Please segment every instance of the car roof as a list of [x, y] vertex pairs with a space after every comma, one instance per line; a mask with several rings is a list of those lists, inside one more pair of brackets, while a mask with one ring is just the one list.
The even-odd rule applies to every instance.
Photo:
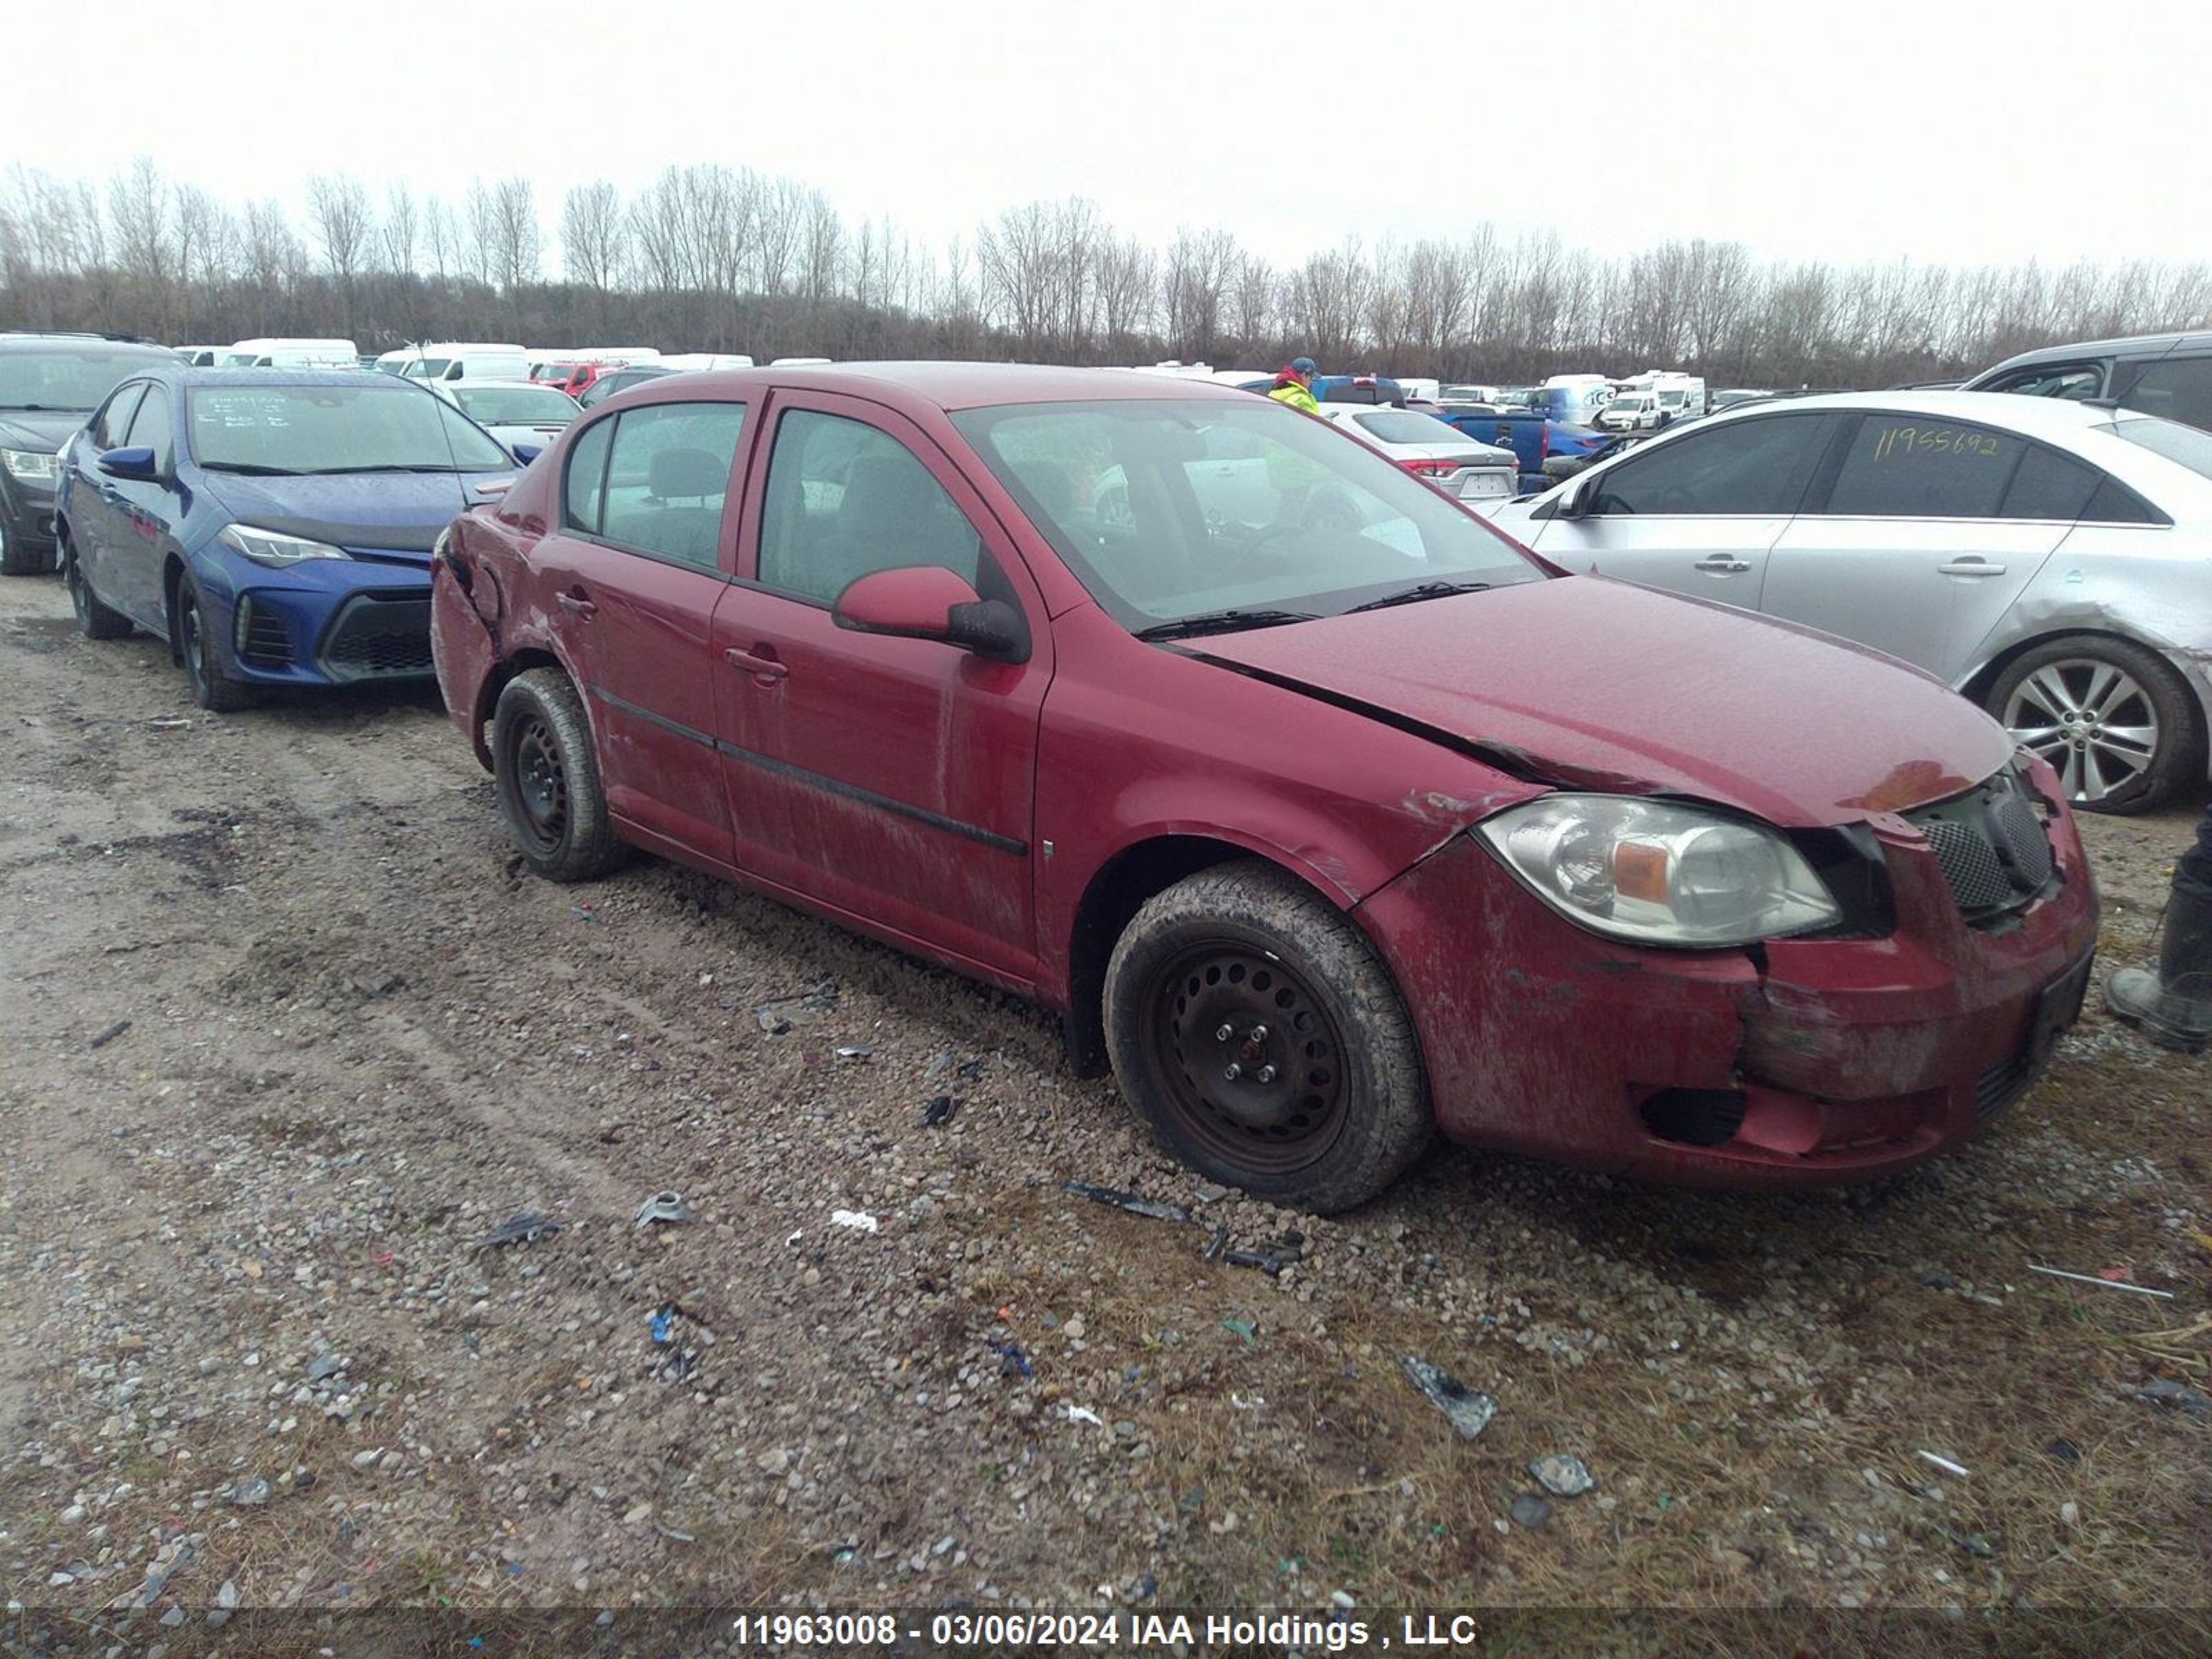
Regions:
[[138, 340], [118, 339], [94, 333], [10, 331], [0, 331], [0, 351], [49, 350], [58, 349], [98, 349], [125, 355], [141, 355], [150, 360], [165, 357], [175, 362], [175, 353], [171, 348]]
[[842, 363], [825, 366], [684, 372], [687, 386], [722, 386], [734, 391], [781, 386], [880, 398], [886, 388], [948, 410], [1000, 404], [1073, 401], [1212, 400], [1242, 405], [1250, 395], [1234, 387], [1194, 379], [1133, 373], [1120, 368], [1078, 368], [1006, 363], [916, 361]]
[[1832, 410], [1879, 410], [1997, 425], [2034, 436], [2061, 439], [2114, 421], [2117, 413], [2112, 407], [2002, 392], [1900, 391], [1821, 394], [1783, 398], [1718, 411], [1699, 424], [1759, 418], [1773, 414]]
[[2079, 358], [2096, 356], [2139, 357], [2160, 356], [2181, 347], [2212, 347], [2212, 333], [2196, 331], [2118, 337], [2056, 345], [2026, 351], [2008, 358], [1984, 373], [2044, 362], [2069, 362]]

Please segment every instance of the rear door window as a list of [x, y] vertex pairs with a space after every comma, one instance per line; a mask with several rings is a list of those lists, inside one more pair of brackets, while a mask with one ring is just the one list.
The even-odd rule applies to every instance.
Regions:
[[[626, 410], [613, 422], [605, 477], [599, 501], [599, 536], [631, 551], [709, 571], [717, 569], [722, 516], [745, 412], [744, 404], [684, 401]], [[577, 481], [572, 459], [570, 485]]]
[[1661, 444], [1601, 473], [1597, 494], [1589, 507], [1593, 514], [1628, 516], [1788, 516], [1796, 511], [1813, 467], [1833, 428], [1832, 416], [1811, 413], [1740, 418]]
[[1860, 422], [1820, 512], [1830, 517], [1995, 518], [2027, 443], [2020, 438], [1979, 427], [1916, 416], [1870, 415]]

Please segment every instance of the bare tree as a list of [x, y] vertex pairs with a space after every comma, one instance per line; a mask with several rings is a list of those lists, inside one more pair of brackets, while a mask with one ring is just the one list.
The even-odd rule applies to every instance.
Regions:
[[625, 222], [619, 195], [612, 183], [603, 180], [570, 188], [564, 200], [562, 222], [562, 258], [567, 277], [604, 295], [612, 289], [623, 269], [625, 257]]
[[373, 222], [367, 191], [350, 174], [316, 175], [308, 181], [310, 222], [330, 272], [343, 289], [349, 290], [366, 264], [372, 246]]
[[1230, 284], [1241, 270], [1242, 253], [1234, 238], [1223, 229], [1194, 232], [1180, 228], [1167, 253], [1164, 297], [1171, 343], [1178, 358], [1191, 362], [1210, 362], [1218, 348], [1224, 319], [1224, 301]]
[[382, 229], [382, 252], [384, 269], [397, 275], [412, 275], [416, 270], [416, 252], [418, 232], [417, 210], [412, 192], [404, 183], [395, 183], [389, 186]]

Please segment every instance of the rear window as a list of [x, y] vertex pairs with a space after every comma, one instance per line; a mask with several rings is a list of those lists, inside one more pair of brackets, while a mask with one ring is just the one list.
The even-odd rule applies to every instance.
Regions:
[[0, 409], [86, 413], [98, 407], [117, 384], [135, 372], [143, 372], [161, 355], [142, 350], [118, 351], [94, 344], [0, 352]]
[[2136, 418], [2118, 421], [2104, 429], [2115, 435], [2167, 459], [2212, 480], [2212, 434], [2165, 419]]
[[1424, 413], [1395, 410], [1379, 410], [1354, 416], [1351, 418], [1363, 429], [1384, 442], [1396, 444], [1432, 444], [1447, 441], [1456, 434], [1444, 423]]

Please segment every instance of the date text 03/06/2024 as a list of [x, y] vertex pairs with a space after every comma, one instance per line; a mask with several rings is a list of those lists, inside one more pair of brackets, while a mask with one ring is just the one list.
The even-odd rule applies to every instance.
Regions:
[[731, 1630], [740, 1640], [779, 1648], [830, 1646], [850, 1650], [924, 1641], [939, 1647], [992, 1649], [1045, 1645], [1081, 1650], [1185, 1650], [1198, 1644], [1209, 1650], [1301, 1648], [1334, 1652], [1398, 1648], [1416, 1650], [1455, 1648], [1480, 1641], [1481, 1624], [1473, 1614], [1401, 1613], [1393, 1627], [1349, 1617], [1346, 1613], [1259, 1614], [1138, 1613], [1072, 1613], [957, 1611], [935, 1613], [925, 1619], [892, 1614], [746, 1614], [734, 1619]]

